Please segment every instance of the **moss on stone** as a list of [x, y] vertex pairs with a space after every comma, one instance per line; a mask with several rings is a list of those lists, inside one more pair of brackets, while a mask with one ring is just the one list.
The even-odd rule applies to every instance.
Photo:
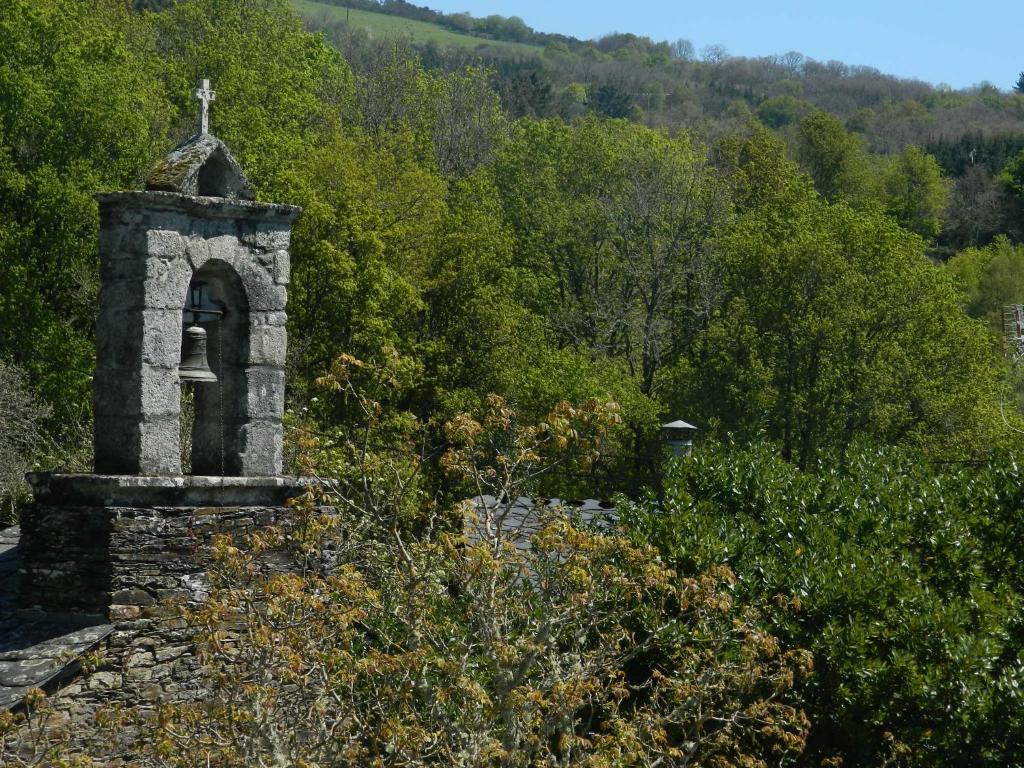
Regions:
[[252, 199], [250, 188], [241, 169], [224, 144], [217, 138], [209, 134], [195, 136], [176, 148], [150, 171], [146, 180], [146, 189], [152, 191], [167, 191], [192, 195], [201, 194], [197, 188], [201, 183], [200, 174], [205, 164], [218, 156], [230, 175], [228, 186], [228, 195], [244, 199]]

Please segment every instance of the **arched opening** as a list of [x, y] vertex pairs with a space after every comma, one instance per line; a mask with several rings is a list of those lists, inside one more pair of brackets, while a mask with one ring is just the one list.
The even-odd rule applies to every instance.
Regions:
[[[246, 372], [249, 355], [249, 305], [241, 279], [231, 266], [223, 262], [211, 260], [193, 274], [184, 309], [183, 327], [196, 324], [206, 331], [206, 350], [209, 367], [216, 376], [216, 382], [187, 383], [183, 388], [191, 391], [182, 396], [182, 432], [190, 436], [190, 459], [183, 462], [183, 470], [187, 475], [238, 476], [243, 474], [240, 453], [243, 426], [246, 422], [248, 387]], [[205, 311], [191, 311], [194, 289], [201, 286]]]
[[201, 196], [232, 197], [236, 194], [238, 185], [233, 170], [221, 150], [214, 151], [199, 170], [197, 182], [197, 194]]

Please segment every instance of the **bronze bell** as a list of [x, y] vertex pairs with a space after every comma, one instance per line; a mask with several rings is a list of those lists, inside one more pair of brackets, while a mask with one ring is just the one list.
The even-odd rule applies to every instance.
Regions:
[[185, 329], [182, 350], [182, 357], [179, 366], [179, 377], [182, 381], [201, 382], [216, 382], [217, 378], [209, 366], [207, 359], [207, 333], [203, 328], [197, 325], [192, 325]]

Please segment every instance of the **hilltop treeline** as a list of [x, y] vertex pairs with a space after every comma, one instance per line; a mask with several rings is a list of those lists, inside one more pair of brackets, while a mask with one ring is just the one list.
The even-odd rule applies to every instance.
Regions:
[[[160, 13], [136, 12], [120, 0], [11, 0], [0, 15], [0, 229], [6, 279], [0, 285], [0, 370], [17, 395], [0, 415], [7, 464], [53, 466], [53, 444], [69, 444], [89, 418], [98, 251], [96, 191], [139, 187], [148, 168], [194, 129], [194, 83], [210, 77], [218, 94], [210, 124], [245, 167], [259, 199], [303, 206], [293, 234], [289, 316], [288, 421], [342, 442], [372, 413], [381, 445], [446, 444], [445, 422], [495, 402], [507, 403], [526, 424], [569, 410], [563, 403], [616, 404], [608, 438], [571, 469], [543, 474], [521, 492], [582, 496], [658, 489], [663, 449], [658, 424], [680, 417], [700, 425], [703, 440], [729, 439], [741, 447], [662, 487], [680, 539], [652, 524], [653, 543], [680, 576], [691, 578], [696, 548], [728, 562], [745, 582], [727, 591], [739, 600], [823, 584], [812, 620], [779, 620], [784, 642], [810, 645], [825, 675], [796, 690], [813, 724], [802, 764], [874, 765], [895, 757], [916, 765], [959, 765], [966, 752], [1000, 766], [1020, 761], [1012, 704], [1020, 689], [1020, 670], [1019, 579], [991, 542], [1020, 540], [1009, 469], [1021, 424], [997, 331], [1001, 304], [1024, 299], [1024, 250], [1006, 224], [1024, 197], [1024, 160], [1011, 141], [974, 158], [990, 183], [991, 233], [965, 236], [963, 252], [949, 240], [949, 200], [960, 194], [936, 157], [910, 142], [881, 155], [839, 114], [800, 104], [790, 120], [729, 95], [703, 128], [645, 123], [630, 110], [616, 118], [593, 108], [594, 84], [584, 86], [580, 110], [516, 116], [492, 71], [471, 65], [425, 66], [430, 55], [402, 41], [335, 40], [312, 34], [281, 0], [182, 0]], [[884, 586], [887, 613], [879, 619], [872, 589], [844, 590], [849, 567], [876, 569], [877, 561], [853, 556], [836, 530], [870, 541], [858, 480], [816, 480], [823, 468], [863, 478], [869, 489], [893, 487], [881, 467], [865, 458], [882, 451], [918, 475], [904, 497], [873, 501], [893, 568], [864, 583]], [[709, 526], [703, 492], [725, 511], [739, 504], [764, 552], [713, 549], [710, 537], [684, 538], [692, 522]], [[966, 501], [950, 513], [953, 495], [925, 494], [936, 466], [965, 466], [950, 482], [958, 500], [969, 499], [974, 463], [991, 467], [989, 506], [1000, 527]], [[368, 408], [352, 397], [326, 397], [316, 380], [357, 370], [385, 370], [387, 380]], [[775, 536], [775, 508], [828, 554], [829, 572], [803, 577], [818, 561]], [[414, 466], [430, 500], [464, 492], [437, 472], [440, 453], [426, 453]], [[962, 662], [974, 675], [966, 693], [946, 674]], [[719, 79], [729, 62], [686, 63]], [[691, 91], [692, 105], [715, 104], [711, 88]], [[39, 440], [8, 439], [27, 422]], [[946, 265], [929, 257], [943, 246], [955, 253]], [[904, 631], [900, 622], [918, 614], [921, 631]], [[905, 549], [916, 553], [907, 569], [893, 560]], [[444, 605], [461, 599], [439, 580]], [[593, 71], [614, 71], [616, 59], [601, 59]], [[824, 515], [812, 531], [798, 516]], [[943, 751], [964, 733], [960, 751]], [[810, 506], [823, 493], [827, 509]]]
[[[919, 146], [936, 158], [952, 189], [937, 215], [941, 228], [932, 243], [931, 256], [944, 259], [964, 248], [986, 246], [1002, 233], [1016, 240], [1024, 236], [1015, 194], [1008, 194], [999, 173], [1024, 149], [1024, 90], [1009, 87], [1014, 73], [1007, 73], [1006, 92], [987, 82], [962, 90], [887, 75], [870, 66], [815, 61], [795, 51], [771, 57], [751, 58], [730, 55], [721, 45], [710, 45], [698, 51], [689, 40], [659, 41], [629, 33], [611, 33], [593, 41], [537, 32], [516, 17], [447, 14], [400, 0], [325, 0], [326, 5], [352, 8], [421, 21], [480, 38], [480, 46], [442, 48], [431, 42], [416, 46], [421, 64], [430, 70], [457, 72], [469, 67], [485, 69], [509, 117], [560, 117], [569, 121], [585, 114], [626, 119], [671, 131], [683, 130], [712, 142], [754, 119], [783, 137], [793, 160], [799, 124], [817, 111], [836, 117], [851, 141], [873, 158], [889, 157]], [[377, 45], [364, 30], [314, 13], [306, 24], [324, 32], [358, 72], [369, 66]], [[536, 53], [490, 45], [489, 40], [536, 45]], [[171, 0], [136, 0], [139, 7], [164, 8]]]
[[[689, 41], [659, 42], [629, 33], [614, 33], [592, 41], [525, 36], [507, 37], [488, 31], [485, 37], [533, 42], [545, 46], [532, 55], [493, 46], [442, 49], [431, 43], [419, 47], [427, 68], [456, 71], [467, 66], [485, 66], [509, 116], [573, 118], [586, 114], [628, 119], [651, 126], [687, 131], [713, 141], [754, 119], [786, 138], [793, 158], [793, 135], [802, 120], [818, 110], [836, 118], [851, 138], [872, 156], [891, 156], [917, 145], [936, 157], [955, 189], [942, 216], [944, 228], [933, 253], [944, 258], [961, 248], [986, 245], [1002, 231], [1019, 235], [1013, 206], [1000, 205], [998, 174], [1024, 146], [1024, 92], [1003, 92], [988, 82], [964, 91], [886, 75], [869, 66], [851, 66], [838, 61], [818, 62], [795, 52], [760, 59], [732, 56], [720, 46], [708, 46], [699, 53]], [[373, 44], [363, 30], [325, 19], [309, 18], [314, 28], [322, 29], [357, 67]], [[355, 0], [362, 7], [451, 26], [452, 17], [408, 4]], [[459, 31], [473, 33], [474, 24], [501, 29], [500, 17], [467, 20]]]

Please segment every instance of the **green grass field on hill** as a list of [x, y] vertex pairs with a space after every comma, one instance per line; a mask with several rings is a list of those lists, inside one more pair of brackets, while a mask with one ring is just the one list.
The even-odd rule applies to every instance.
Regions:
[[449, 47], [455, 46], [472, 48], [491, 46], [514, 50], [524, 54], [535, 54], [540, 51], [540, 47], [513, 42], [489, 40], [469, 35], [460, 34], [430, 23], [391, 15], [346, 8], [308, 0], [292, 0], [294, 7], [305, 18], [312, 21], [324, 20], [328, 22], [348, 21], [353, 25], [367, 29], [373, 35], [379, 37], [407, 36], [417, 43], [435, 43], [440, 46]]

